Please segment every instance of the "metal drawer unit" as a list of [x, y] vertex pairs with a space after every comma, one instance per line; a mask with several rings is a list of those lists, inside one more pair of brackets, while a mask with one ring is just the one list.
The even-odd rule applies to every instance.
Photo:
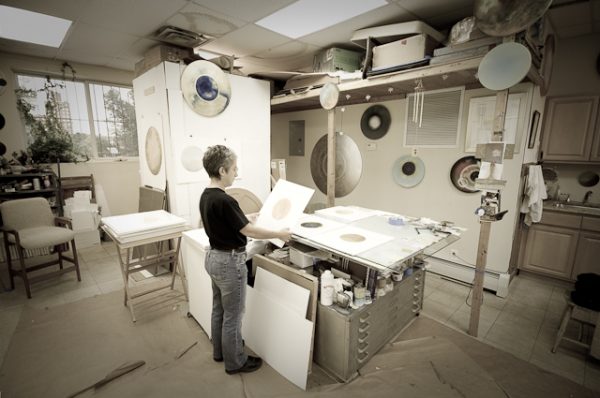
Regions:
[[345, 315], [330, 307], [318, 305], [314, 357], [316, 363], [342, 381], [349, 381], [363, 365], [384, 346], [387, 342], [404, 328], [420, 311], [422, 307], [425, 271], [421, 269], [415, 269], [413, 274], [394, 284], [394, 290], [375, 300], [372, 304], [364, 306]]

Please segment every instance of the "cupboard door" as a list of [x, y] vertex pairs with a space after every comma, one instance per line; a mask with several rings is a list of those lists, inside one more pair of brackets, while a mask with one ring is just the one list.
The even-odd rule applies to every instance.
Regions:
[[584, 273], [589, 273], [591, 272], [600, 274], [600, 233], [582, 232], [581, 231], [577, 248], [577, 252], [573, 269], [572, 279], [576, 279], [577, 275]]
[[600, 160], [600, 113], [599, 111], [597, 117], [596, 121], [595, 130], [590, 157], [590, 161], [594, 161], [599, 162]]
[[589, 161], [596, 119], [599, 96], [579, 96], [577, 97], [556, 97], [548, 99], [546, 115], [544, 122], [543, 155], [544, 160], [556, 160]]
[[521, 268], [526, 270], [564, 278], [571, 278], [576, 251], [579, 232], [571, 229], [544, 225], [534, 225], [529, 229], [526, 247], [525, 258]]

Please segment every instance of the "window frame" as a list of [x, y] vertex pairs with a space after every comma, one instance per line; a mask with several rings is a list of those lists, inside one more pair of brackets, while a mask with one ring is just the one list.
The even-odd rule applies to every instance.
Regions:
[[[63, 81], [72, 81], [84, 84], [85, 100], [85, 105], [88, 115], [88, 121], [90, 132], [90, 138], [95, 144], [97, 141], [97, 135], [94, 120], [90, 84], [105, 85], [133, 90], [133, 85], [129, 85], [122, 83], [118, 83], [93, 79], [85, 79], [79, 78], [69, 79], [69, 77], [54, 73], [45, 73], [37, 71], [19, 70], [14, 70], [14, 83], [16, 88], [20, 88], [19, 81], [19, 76], [27, 76], [32, 77], [56, 79]], [[98, 157], [98, 149], [96, 143], [92, 148], [92, 156], [86, 161], [81, 162], [94, 163], [107, 163], [112, 162], [135, 161], [139, 161], [139, 141], [138, 144], [138, 156]], [[28, 134], [24, 128], [22, 134]], [[137, 128], [137, 116], [136, 118], [136, 130]]]

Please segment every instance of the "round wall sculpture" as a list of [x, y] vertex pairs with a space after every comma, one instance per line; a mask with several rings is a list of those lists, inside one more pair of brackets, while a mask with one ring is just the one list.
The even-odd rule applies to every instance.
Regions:
[[364, 112], [361, 118], [361, 129], [366, 138], [374, 140], [380, 139], [388, 132], [391, 122], [391, 118], [389, 110], [384, 105], [373, 105]]
[[[355, 189], [359, 182], [362, 174], [362, 157], [359, 149], [356, 143], [349, 137], [340, 132], [337, 132], [336, 158], [335, 171], [336, 175], [335, 182], [335, 197], [342, 197], [347, 195]], [[310, 165], [313, 180], [320, 191], [327, 195], [327, 135], [323, 135], [318, 141], [312, 151]]]

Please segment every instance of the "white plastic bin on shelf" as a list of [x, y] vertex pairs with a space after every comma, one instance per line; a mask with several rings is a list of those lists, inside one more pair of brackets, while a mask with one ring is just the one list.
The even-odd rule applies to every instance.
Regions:
[[212, 287], [211, 279], [205, 269], [205, 257], [210, 248], [209, 239], [203, 228], [183, 232], [182, 243], [182, 259], [188, 286], [189, 308], [189, 312], [204, 330], [209, 338], [211, 338]]

